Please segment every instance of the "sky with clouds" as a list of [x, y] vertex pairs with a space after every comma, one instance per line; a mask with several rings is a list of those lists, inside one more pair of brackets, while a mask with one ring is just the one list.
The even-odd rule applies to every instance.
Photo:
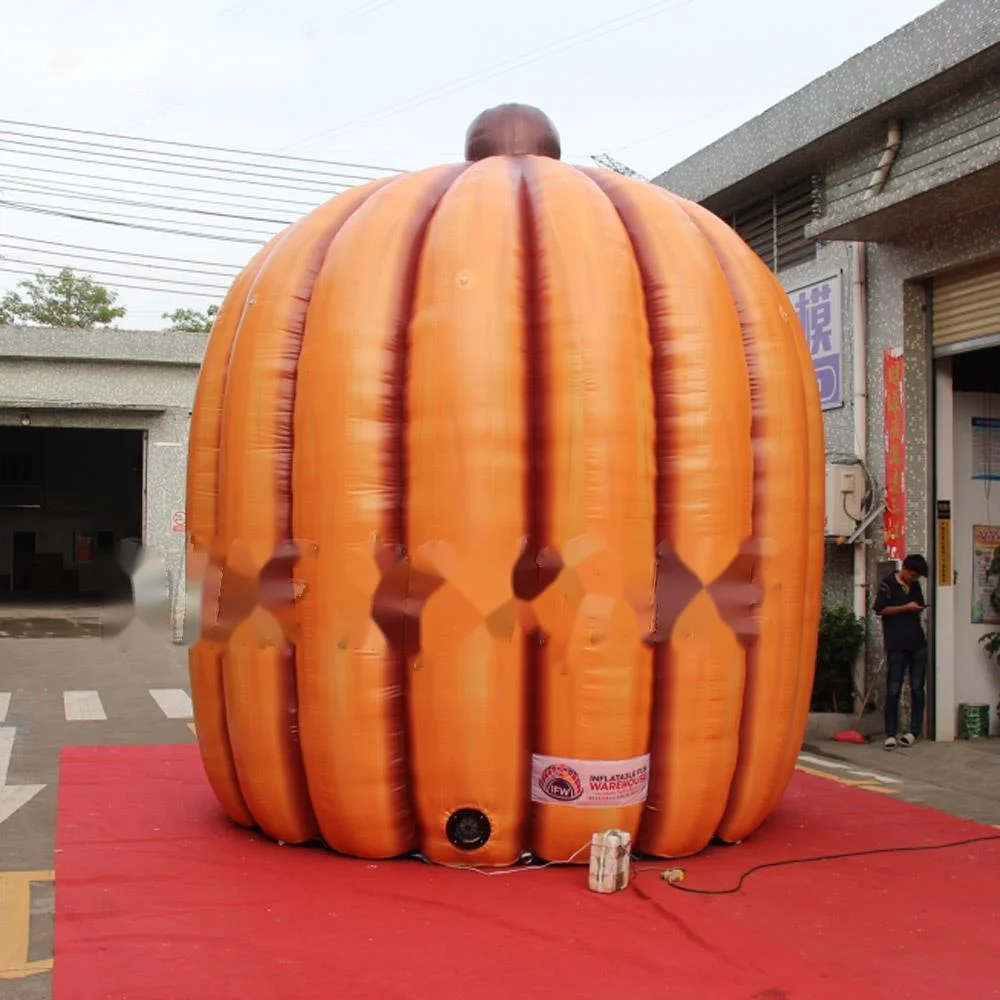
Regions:
[[[225, 167], [183, 158], [212, 152], [99, 139], [129, 148], [103, 152], [92, 137], [53, 129], [77, 129], [359, 164], [365, 169], [330, 168], [329, 173], [375, 175], [375, 168], [412, 169], [461, 158], [465, 128], [480, 110], [511, 99], [536, 104], [549, 113], [561, 131], [565, 159], [577, 163], [604, 151], [649, 176], [659, 173], [936, 5], [925, 0], [845, 0], [817, 7], [794, 0], [624, 0], [614, 6], [592, 0], [507, 0], [496, 4], [430, 0], [39, 0], [5, 5], [0, 84], [0, 293], [38, 265], [68, 263], [119, 290], [128, 314], [122, 327], [157, 328], [163, 312], [182, 306], [203, 308], [251, 253], [259, 231], [267, 235], [353, 179], [329, 178], [321, 164], [239, 157], [247, 172], [227, 177]], [[113, 217], [120, 223], [143, 217], [145, 230], [66, 217]], [[278, 169], [284, 163], [320, 171], [299, 188], [299, 175]], [[227, 213], [180, 216], [180, 203], [203, 211], [231, 205]], [[258, 182], [265, 176], [292, 180], [289, 184]], [[164, 168], [162, 150], [175, 153]]]

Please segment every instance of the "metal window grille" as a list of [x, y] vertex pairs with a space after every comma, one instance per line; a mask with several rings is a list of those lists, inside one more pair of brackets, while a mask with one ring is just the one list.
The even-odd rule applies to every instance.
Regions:
[[808, 223], [822, 213], [822, 189], [820, 177], [810, 177], [772, 193], [732, 213], [726, 220], [774, 272], [815, 259], [816, 253], [816, 240], [806, 237], [805, 230]]
[[36, 466], [35, 457], [31, 452], [25, 453], [0, 453], [0, 486], [13, 487], [35, 486], [40, 484], [40, 480]]
[[42, 501], [42, 492], [41, 469], [37, 454], [30, 452], [0, 452], [0, 508], [39, 507]]

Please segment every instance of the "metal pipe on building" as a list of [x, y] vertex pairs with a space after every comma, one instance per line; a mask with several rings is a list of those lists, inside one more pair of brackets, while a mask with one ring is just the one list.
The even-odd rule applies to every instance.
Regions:
[[[853, 418], [856, 453], [863, 466], [867, 467], [867, 433], [868, 417], [867, 368], [868, 346], [867, 311], [867, 267], [865, 243], [858, 241], [853, 244], [852, 305], [853, 344], [852, 349], [853, 371]], [[863, 532], [853, 546], [853, 602], [855, 616], [867, 619], [868, 595], [867, 553]], [[855, 711], [860, 711], [861, 701], [867, 685], [867, 647], [863, 646], [854, 665], [854, 689], [856, 693]]]
[[886, 145], [879, 163], [871, 177], [864, 195], [865, 199], [870, 199], [882, 191], [888, 179], [890, 171], [897, 156], [902, 142], [902, 128], [901, 121], [897, 119], [892, 119], [889, 124]]

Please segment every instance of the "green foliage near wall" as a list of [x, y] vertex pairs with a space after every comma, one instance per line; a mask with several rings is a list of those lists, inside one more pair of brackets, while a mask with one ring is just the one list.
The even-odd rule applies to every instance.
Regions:
[[851, 712], [853, 708], [853, 666], [866, 641], [866, 628], [864, 620], [856, 616], [850, 607], [843, 604], [828, 604], [823, 607], [820, 622], [815, 675], [811, 706], [812, 712]]

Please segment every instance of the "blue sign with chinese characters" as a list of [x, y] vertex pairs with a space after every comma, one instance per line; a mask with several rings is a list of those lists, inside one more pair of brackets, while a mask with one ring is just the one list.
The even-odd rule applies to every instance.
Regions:
[[838, 275], [788, 292], [806, 336], [818, 383], [823, 411], [841, 407], [844, 403], [842, 379], [843, 370], [841, 277]]

